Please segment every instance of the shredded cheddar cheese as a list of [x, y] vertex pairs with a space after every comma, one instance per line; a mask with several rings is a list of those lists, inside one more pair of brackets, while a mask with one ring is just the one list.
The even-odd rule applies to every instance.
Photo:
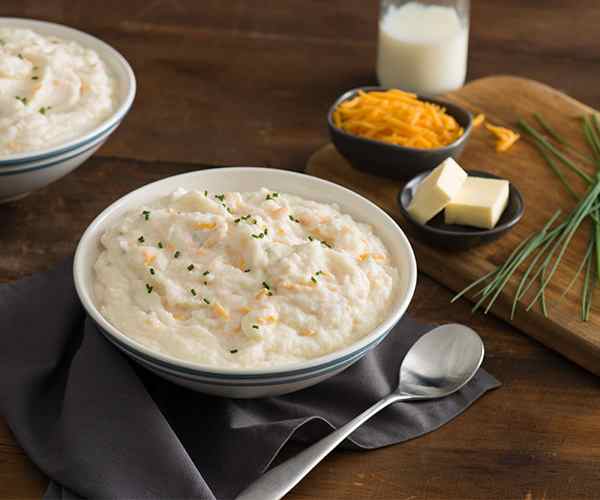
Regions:
[[419, 100], [414, 94], [395, 89], [384, 91], [365, 92], [360, 90], [357, 96], [340, 104], [333, 113], [334, 124], [339, 128], [351, 134], [388, 143], [423, 149], [428, 149], [446, 146], [461, 137], [464, 131], [452, 116], [448, 115], [444, 108], [432, 103]]
[[144, 264], [147, 266], [153, 263], [156, 258], [156, 256], [147, 251], [144, 251], [143, 256], [144, 254]]
[[216, 227], [216, 223], [196, 223], [194, 227], [201, 230], [212, 230]]
[[222, 305], [217, 302], [213, 304], [213, 310], [216, 315], [222, 318], [227, 320], [230, 316], [228, 312]]
[[362, 262], [370, 258], [377, 261], [381, 261], [385, 260], [385, 256], [381, 254], [365, 253], [362, 254], [358, 256], [358, 260]]
[[485, 119], [485, 114], [481, 113], [480, 112], [472, 121], [473, 128], [474, 127], [478, 127], [484, 123]]
[[488, 130], [497, 137], [496, 146], [496, 152], [505, 152], [520, 138], [519, 134], [507, 128], [499, 126], [495, 126], [488, 123], [484, 124]]
[[268, 315], [270, 316], [262, 317], [258, 318], [257, 321], [258, 324], [269, 324], [274, 323], [278, 320], [277, 319], [274, 315]]

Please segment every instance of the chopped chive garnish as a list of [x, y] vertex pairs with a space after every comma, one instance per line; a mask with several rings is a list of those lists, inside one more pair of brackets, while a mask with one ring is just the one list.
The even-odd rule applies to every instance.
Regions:
[[311, 281], [316, 284], [317, 283], [317, 279], [313, 276], [311, 276]]
[[248, 273], [251, 272], [251, 269], [247, 268], [249, 269], [245, 269], [244, 272], [244, 273]]
[[328, 248], [333, 248], [333, 246], [329, 243], [325, 241], [321, 241], [321, 244]]
[[238, 224], [241, 220], [242, 219], [238, 218], [234, 220], [234, 223]]
[[215, 198], [222, 202], [224, 201], [225, 195], [223, 194], [218, 194], [220, 195], [215, 195]]
[[32, 76], [31, 79], [33, 80], [37, 80], [40, 78], [37, 76]]
[[320, 270], [315, 273], [317, 276], [318, 276], [323, 274], [323, 271]]
[[254, 324], [253, 326], [252, 324], [252, 328], [255, 329], [259, 329], [259, 325]]
[[257, 234], [252, 234], [251, 236], [256, 239], [263, 239], [268, 233], [268, 228], [265, 228], [264, 231]]
[[313, 240], [314, 242], [314, 238], [312, 236], [308, 235], [308, 240], [312, 242]]
[[26, 97], [15, 96], [15, 98], [19, 101], [24, 105], [28, 105], [27, 104], [28, 101]]
[[278, 197], [279, 195], [279, 193], [275, 192], [274, 193], [268, 194], [266, 195], [265, 200], [272, 200]]
[[300, 223], [300, 220], [296, 218], [291, 215], [288, 215], [290, 221], [291, 220], [293, 222]]
[[142, 213], [143, 216], [146, 221], [149, 220], [150, 214], [150, 212], [146, 210], [145, 209]]
[[253, 217], [249, 214], [246, 215], [239, 218], [243, 221], [246, 221], [251, 224], [257, 224], [257, 220], [254, 218], [250, 218]]
[[143, 235], [141, 235], [138, 239], [137, 241], [140, 243], [144, 243], [145, 240]]
[[24, 59], [23, 55], [19, 53], [18, 56], [19, 59], [23, 60]]
[[229, 352], [232, 354], [234, 354], [238, 352], [238, 349], [231, 349]]
[[174, 258], [178, 258], [180, 255], [181, 254], [180, 251], [177, 250], [174, 254]]
[[151, 275], [155, 275], [155, 271], [154, 268], [150, 268], [149, 271]]
[[147, 283], [146, 284], [146, 289], [148, 294], [150, 294], [153, 290], [153, 286], [152, 286]]
[[208, 270], [205, 271], [201, 274], [204, 276], [208, 276], [206, 275], [210, 274], [210, 271]]
[[210, 304], [210, 302], [207, 298], [203, 298], [203, 300], [206, 304]]
[[158, 246], [161, 250], [163, 247], [163, 246], [162, 242], [159, 241], [158, 244]]
[[194, 288], [193, 287], [190, 291], [193, 296], [196, 296], [197, 294]]
[[194, 268], [194, 266], [195, 265], [191, 264], [187, 267], [188, 271], [192, 271]]
[[266, 281], [263, 281], [262, 284], [263, 287], [268, 290], [272, 290], [271, 289], [269, 285]]
[[208, 192], [206, 189], [204, 192], [205, 197], [208, 197]]
[[207, 283], [209, 282], [205, 281], [202, 283], [206, 286], [209, 284]]

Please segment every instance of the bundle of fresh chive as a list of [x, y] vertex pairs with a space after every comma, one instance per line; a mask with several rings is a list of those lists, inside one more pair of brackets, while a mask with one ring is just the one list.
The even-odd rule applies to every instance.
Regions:
[[[560, 221], [561, 213], [558, 209], [539, 231], [529, 236], [516, 247], [505, 262], [461, 291], [453, 298], [452, 303], [469, 291], [476, 291], [473, 312], [483, 307], [485, 314], [489, 311], [520, 265], [526, 266], [515, 290], [512, 303], [511, 318], [515, 315], [517, 305], [530, 289], [532, 294], [525, 308], [528, 312], [538, 302], [544, 315], [548, 315], [548, 305], [546, 301], [545, 291], [557, 271], [574, 235], [587, 218], [592, 222], [588, 246], [570, 282], [561, 295], [561, 299], [568, 293], [583, 272], [583, 284], [581, 300], [581, 320], [588, 321], [595, 285], [600, 276], [600, 121], [595, 114], [583, 117], [582, 122], [583, 133], [592, 153], [590, 156], [579, 151], [551, 126], [538, 114], [533, 114], [542, 131], [538, 131], [524, 120], [519, 120], [519, 127], [538, 150], [548, 166], [577, 203], [573, 211]], [[583, 179], [588, 187], [586, 192], [582, 197], [573, 189], [561, 167], [566, 167]], [[594, 165], [598, 171], [593, 177], [584, 171], [575, 163], [574, 159]]]

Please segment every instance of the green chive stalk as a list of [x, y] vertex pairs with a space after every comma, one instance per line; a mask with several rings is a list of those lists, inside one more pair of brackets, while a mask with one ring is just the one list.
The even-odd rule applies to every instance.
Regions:
[[580, 159], [590, 164], [594, 165], [594, 160], [588, 156], [579, 152], [573, 145], [552, 127], [548, 124], [544, 118], [538, 113], [534, 113], [533, 115], [535, 119], [544, 131], [556, 141], [567, 149], [574, 155]]
[[[516, 313], [517, 305], [530, 289], [534, 288], [532, 298], [525, 308], [527, 312], [536, 304], [540, 304], [541, 311], [546, 317], [552, 304], [546, 303], [546, 290], [559, 268], [574, 236], [587, 218], [593, 223], [590, 241], [574, 275], [557, 303], [569, 292], [583, 272], [583, 288], [581, 298], [581, 319], [588, 322], [596, 283], [600, 281], [600, 121], [596, 115], [585, 117], [582, 126], [584, 135], [593, 155], [592, 159], [578, 151], [561, 135], [548, 124], [541, 115], [535, 114], [535, 119], [544, 131], [562, 147], [581, 159], [595, 164], [598, 168], [595, 175], [588, 174], [537, 130], [521, 118], [518, 123], [520, 128], [531, 140], [548, 166], [572, 197], [577, 200], [577, 206], [560, 222], [560, 209], [539, 229], [521, 242], [501, 265], [480, 278], [455, 295], [452, 302], [471, 291], [478, 299], [473, 308], [474, 312], [485, 305], [483, 312], [488, 313], [517, 270], [523, 265], [527, 266], [517, 285], [512, 301], [511, 320]], [[587, 192], [582, 196], [578, 195], [559, 166], [557, 161], [571, 170], [588, 184]]]

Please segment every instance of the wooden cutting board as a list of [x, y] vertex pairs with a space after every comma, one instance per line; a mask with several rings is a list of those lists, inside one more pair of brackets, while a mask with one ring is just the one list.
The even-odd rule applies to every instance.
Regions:
[[[526, 213], [520, 223], [509, 233], [493, 243], [461, 252], [454, 252], [429, 246], [417, 239], [401, 216], [395, 199], [403, 182], [373, 176], [354, 169], [337, 152], [331, 144], [324, 146], [309, 159], [307, 173], [341, 184], [367, 197], [393, 216], [407, 233], [415, 251], [419, 270], [453, 290], [458, 291], [502, 262], [522, 239], [541, 228], [559, 207], [565, 215], [574, 207], [573, 200], [547, 166], [535, 148], [522, 139], [506, 153], [496, 153], [492, 136], [483, 126], [473, 131], [459, 162], [466, 169], [486, 170], [510, 180], [523, 193]], [[580, 320], [582, 278], [562, 300], [558, 300], [574, 274], [587, 245], [590, 227], [581, 227], [546, 293], [550, 311], [547, 319], [537, 307], [527, 313], [521, 307], [512, 322], [509, 317], [513, 294], [521, 274], [517, 272], [494, 306], [492, 312], [541, 342], [594, 373], [600, 375], [600, 289], [595, 293], [596, 297], [588, 323]], [[490, 122], [514, 128], [520, 116], [534, 124], [532, 113], [540, 112], [550, 124], [583, 150], [587, 150], [581, 128], [580, 116], [593, 110], [557, 90], [535, 81], [509, 76], [493, 76], [473, 81], [458, 91], [445, 95], [446, 99], [458, 103], [474, 113], [484, 113]], [[566, 173], [572, 184], [584, 192], [585, 186], [574, 174]], [[521, 301], [526, 305], [532, 299], [530, 294]], [[591, 173], [594, 168], [588, 165], [584, 168]]]

